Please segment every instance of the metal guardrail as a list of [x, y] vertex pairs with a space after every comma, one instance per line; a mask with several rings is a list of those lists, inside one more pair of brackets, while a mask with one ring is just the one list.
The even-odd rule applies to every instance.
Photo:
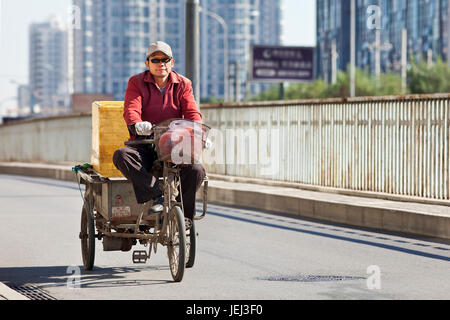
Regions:
[[[203, 164], [209, 174], [224, 174], [247, 178], [256, 178], [305, 184], [322, 187], [332, 187], [350, 190], [368, 191], [441, 200], [450, 200], [450, 94], [323, 99], [201, 105], [204, 121], [213, 128], [210, 132], [214, 147], [206, 151]], [[0, 161], [44, 162], [53, 163], [76, 161], [81, 162], [89, 161], [91, 149], [90, 114], [75, 115], [27, 120], [0, 126]]]
[[243, 177], [268, 179], [353, 190], [367, 191], [444, 200], [450, 200], [449, 153], [450, 94], [436, 94], [342, 99], [326, 99], [233, 104], [202, 105], [202, 112], [207, 123], [218, 131], [211, 133], [215, 146], [203, 163], [209, 173], [224, 174]]

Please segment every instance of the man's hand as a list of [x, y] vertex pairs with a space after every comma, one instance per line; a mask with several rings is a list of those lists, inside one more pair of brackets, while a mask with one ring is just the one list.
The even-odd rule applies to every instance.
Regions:
[[137, 135], [146, 136], [150, 135], [151, 134], [152, 124], [149, 122], [143, 121], [145, 122], [140, 122], [135, 124], [135, 128]]

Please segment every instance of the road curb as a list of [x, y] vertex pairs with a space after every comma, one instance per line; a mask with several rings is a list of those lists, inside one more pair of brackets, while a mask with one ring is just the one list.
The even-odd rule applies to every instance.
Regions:
[[4, 174], [25, 176], [47, 178], [51, 179], [55, 179], [67, 181], [76, 181], [76, 177], [74, 172], [71, 170], [72, 166], [66, 165], [47, 164], [33, 163], [9, 162], [0, 162], [0, 173]]
[[[216, 175], [211, 175], [208, 191], [208, 201], [213, 203], [224, 204], [256, 209], [331, 222], [386, 231], [437, 238], [450, 239], [450, 207], [445, 205], [397, 201], [333, 193], [321, 192], [277, 185], [238, 182], [234, 179], [229, 181]], [[0, 163], [0, 173], [7, 174], [49, 178], [70, 181], [76, 181], [75, 176], [70, 166], [20, 163]], [[200, 200], [202, 196], [201, 190], [198, 194]]]
[[[450, 239], [450, 208], [445, 206], [405, 203], [374, 199], [364, 199], [353, 196], [339, 196], [315, 192], [306, 192], [297, 190], [296, 195], [287, 194], [288, 188], [280, 188], [277, 194], [271, 193], [260, 186], [250, 185], [255, 191], [250, 191], [246, 188], [239, 188], [239, 184], [232, 189], [228, 188], [218, 181], [210, 181], [208, 192], [208, 200], [217, 203], [264, 210], [276, 213], [285, 214], [360, 227], [368, 228], [383, 231], [387, 231], [435, 238]], [[402, 204], [408, 208], [401, 209]], [[418, 206], [416, 210], [412, 210], [414, 206]]]

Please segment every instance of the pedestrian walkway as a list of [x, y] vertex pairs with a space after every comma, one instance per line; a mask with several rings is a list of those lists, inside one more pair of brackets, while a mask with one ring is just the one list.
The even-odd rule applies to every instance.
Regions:
[[219, 203], [259, 209], [273, 212], [286, 214], [361, 227], [365, 227], [383, 231], [390, 231], [429, 237], [450, 239], [450, 205], [444, 205], [446, 201], [439, 201], [426, 203], [426, 199], [416, 199], [421, 202], [405, 201], [407, 197], [398, 197], [398, 200], [390, 200], [374, 197], [377, 195], [363, 196], [352, 195], [340, 194], [337, 190], [329, 189], [329, 192], [306, 190], [294, 187], [295, 183], [290, 187], [277, 185], [261, 184], [244, 179], [210, 175], [210, 179], [208, 195], [208, 200]]

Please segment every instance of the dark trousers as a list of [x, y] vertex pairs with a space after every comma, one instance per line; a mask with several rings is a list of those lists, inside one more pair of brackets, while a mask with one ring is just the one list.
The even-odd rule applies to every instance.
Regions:
[[[114, 154], [113, 159], [114, 164], [119, 171], [132, 183], [136, 197], [138, 203], [144, 203], [154, 198], [155, 194], [151, 187], [151, 183], [153, 178], [152, 171], [153, 164], [157, 157], [155, 150], [149, 146], [142, 146], [130, 147], [126, 146], [117, 150]], [[196, 193], [201, 186], [206, 175], [205, 170], [199, 163], [194, 165], [180, 165], [180, 173], [184, 212], [185, 217], [193, 219], [195, 212]]]

